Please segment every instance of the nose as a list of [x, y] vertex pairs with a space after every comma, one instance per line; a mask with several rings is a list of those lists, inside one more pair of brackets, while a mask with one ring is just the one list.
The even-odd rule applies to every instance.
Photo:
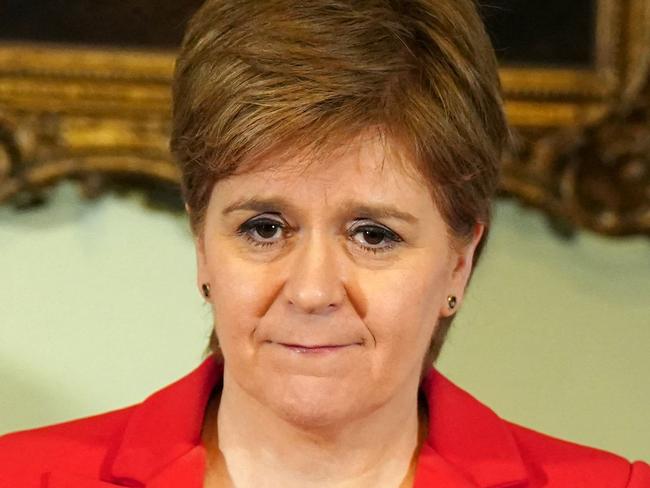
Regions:
[[313, 314], [327, 314], [339, 308], [345, 296], [344, 280], [341, 274], [341, 252], [335, 241], [322, 234], [313, 234], [302, 243], [294, 250], [295, 256], [290, 265], [291, 267], [287, 281], [284, 288], [285, 297], [289, 305], [304, 313]]

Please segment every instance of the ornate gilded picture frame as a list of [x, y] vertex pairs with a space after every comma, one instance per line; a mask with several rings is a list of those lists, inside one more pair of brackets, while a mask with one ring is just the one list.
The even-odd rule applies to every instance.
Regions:
[[[112, 188], [137, 188], [172, 206], [181, 207], [177, 192], [178, 174], [168, 152], [170, 89], [175, 47], [179, 43], [185, 21], [200, 4], [199, 0], [173, 2], [164, 7], [152, 0], [115, 1], [57, 0], [7, 0], [0, 8], [0, 201], [25, 206], [41, 199], [49, 187], [64, 179], [77, 179], [90, 197]], [[514, 148], [504, 159], [502, 193], [544, 211], [564, 229], [583, 227], [608, 235], [650, 234], [650, 0], [492, 0], [481, 8], [499, 57], [507, 112], [514, 130]]]

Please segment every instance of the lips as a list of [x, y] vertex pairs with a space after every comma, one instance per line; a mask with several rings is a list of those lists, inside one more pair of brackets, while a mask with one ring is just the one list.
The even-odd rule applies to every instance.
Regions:
[[282, 343], [278, 344], [282, 346], [295, 352], [308, 354], [311, 353], [323, 353], [334, 352], [357, 344], [333, 344], [311, 345], [296, 344]]

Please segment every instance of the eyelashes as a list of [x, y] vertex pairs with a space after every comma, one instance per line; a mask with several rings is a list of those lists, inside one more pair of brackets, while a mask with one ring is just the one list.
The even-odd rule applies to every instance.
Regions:
[[[237, 235], [243, 238], [253, 246], [266, 249], [283, 244], [282, 240], [291, 235], [291, 229], [282, 221], [265, 217], [257, 217], [244, 222], [237, 230]], [[396, 247], [402, 241], [401, 237], [391, 230], [375, 223], [371, 223], [367, 220], [359, 220], [358, 222], [367, 222], [353, 226], [348, 231], [348, 239], [354, 243], [365, 252], [376, 254], [389, 251]]]
[[[285, 230], [285, 224], [275, 220], [263, 218], [264, 219], [252, 219], [242, 224], [237, 230], [237, 234], [243, 237], [252, 244], [259, 247], [269, 247], [276, 244], [278, 240], [270, 240], [273, 235], [277, 234], [277, 230]], [[270, 231], [271, 235], [268, 235]]]

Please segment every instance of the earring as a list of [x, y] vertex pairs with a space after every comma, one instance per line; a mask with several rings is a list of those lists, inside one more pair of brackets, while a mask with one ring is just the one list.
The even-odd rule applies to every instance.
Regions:
[[450, 295], [447, 297], [447, 301], [449, 309], [454, 310], [457, 304], [457, 299], [455, 295]]
[[207, 300], [210, 296], [210, 293], [211, 289], [209, 284], [208, 283], [204, 283], [201, 287], [204, 296]]

